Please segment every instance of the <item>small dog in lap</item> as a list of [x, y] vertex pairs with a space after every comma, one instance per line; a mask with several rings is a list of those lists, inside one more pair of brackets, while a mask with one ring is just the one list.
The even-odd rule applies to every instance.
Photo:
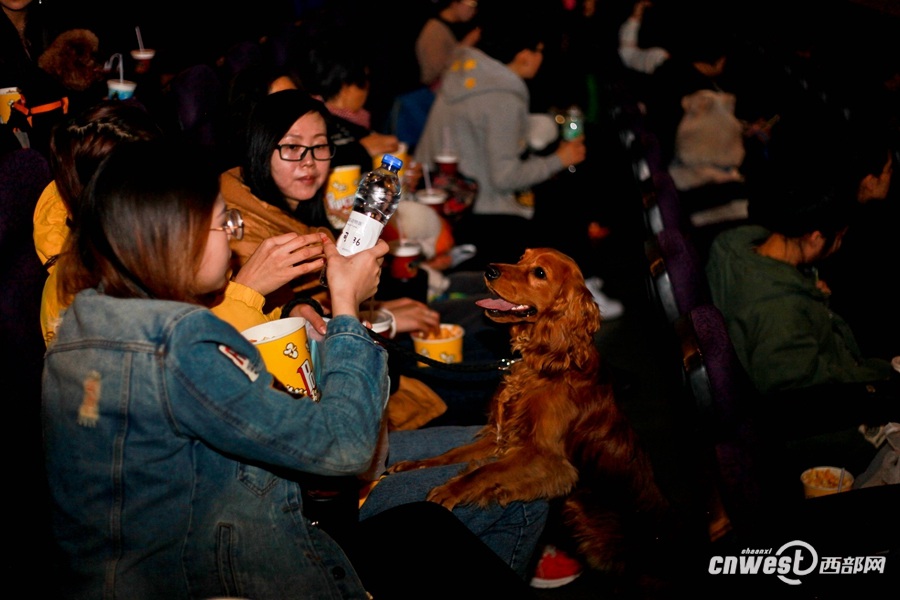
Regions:
[[488, 423], [474, 442], [429, 459], [396, 463], [391, 472], [466, 462], [460, 474], [430, 492], [428, 499], [450, 508], [462, 504], [480, 505], [539, 499], [562, 499], [562, 516], [575, 541], [579, 552], [591, 567], [613, 573], [624, 573], [628, 552], [654, 536], [653, 527], [668, 506], [655, 483], [651, 464], [639, 445], [634, 432], [615, 400], [611, 384], [601, 379], [601, 360], [593, 338], [600, 326], [600, 313], [577, 265], [571, 258], [553, 249], [528, 249], [517, 264], [490, 264], [485, 273], [486, 287], [498, 297], [477, 302], [493, 321], [511, 324], [511, 346], [522, 358], [509, 369], [492, 402]]

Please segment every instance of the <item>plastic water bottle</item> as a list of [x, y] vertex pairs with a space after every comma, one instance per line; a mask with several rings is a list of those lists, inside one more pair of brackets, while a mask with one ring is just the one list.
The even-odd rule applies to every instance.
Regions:
[[[354, 200], [353, 207], [340, 235], [336, 241], [336, 247], [340, 254], [348, 256], [373, 247], [377, 242], [384, 227], [399, 205], [402, 189], [402, 183], [398, 173], [403, 164], [402, 160], [390, 154], [384, 154], [381, 166], [365, 174], [360, 180]], [[319, 278], [320, 285], [327, 288], [327, 269], [323, 268]]]
[[402, 186], [398, 173], [403, 164], [401, 160], [387, 153], [382, 160], [381, 166], [365, 174], [361, 179], [355, 196], [353, 208], [337, 241], [337, 249], [342, 255], [347, 256], [374, 247], [384, 227], [396, 210], [401, 197]]
[[564, 140], [569, 141], [576, 139], [584, 134], [584, 117], [582, 112], [578, 106], [572, 106], [566, 111], [563, 123], [561, 135]]
[[[582, 112], [578, 106], [571, 106], [566, 112], [562, 125], [561, 136], [563, 140], [570, 141], [578, 138], [584, 134], [584, 117]], [[568, 167], [569, 171], [574, 173], [576, 170], [573, 164]]]

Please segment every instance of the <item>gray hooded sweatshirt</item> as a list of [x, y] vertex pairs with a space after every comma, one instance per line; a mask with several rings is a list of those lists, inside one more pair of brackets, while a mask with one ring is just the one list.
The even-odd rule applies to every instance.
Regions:
[[479, 189], [473, 208], [473, 213], [511, 215], [532, 218], [534, 208], [518, 202], [515, 194], [548, 179], [564, 168], [556, 154], [545, 156], [527, 155], [529, 93], [525, 81], [503, 64], [477, 49], [467, 47], [458, 49], [440, 87], [415, 152], [416, 161], [424, 165], [434, 165], [436, 156], [444, 154], [447, 149], [455, 151], [459, 159], [459, 171], [478, 181]]

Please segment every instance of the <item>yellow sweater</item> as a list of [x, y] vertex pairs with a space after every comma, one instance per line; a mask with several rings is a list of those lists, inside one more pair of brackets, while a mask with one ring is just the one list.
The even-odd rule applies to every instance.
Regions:
[[[257, 198], [243, 182], [238, 166], [220, 175], [220, 191], [228, 208], [236, 208], [240, 210], [244, 221], [244, 234], [241, 240], [230, 239], [231, 248], [240, 265], [244, 265], [256, 249], [264, 240], [270, 237], [292, 232], [302, 235], [318, 232], [325, 233], [333, 239], [333, 235], [327, 228], [309, 227], [281, 209]], [[318, 282], [319, 273], [311, 273], [266, 296], [266, 309], [284, 305], [300, 291], [314, 298], [324, 306], [329, 306], [327, 291]]]
[[[33, 234], [36, 251], [43, 264], [60, 253], [70, 231], [66, 222], [68, 214], [55, 182], [51, 182], [42, 193], [37, 204], [33, 220], [34, 230]], [[263, 296], [254, 290], [236, 282], [229, 282], [220, 302], [211, 308], [212, 312], [222, 319], [241, 331], [255, 325], [281, 318], [281, 305], [264, 314], [262, 311], [265, 300]], [[50, 265], [42, 294], [40, 316], [41, 327], [45, 343], [50, 344], [61, 321], [62, 308], [57, 293], [57, 273], [55, 265]]]

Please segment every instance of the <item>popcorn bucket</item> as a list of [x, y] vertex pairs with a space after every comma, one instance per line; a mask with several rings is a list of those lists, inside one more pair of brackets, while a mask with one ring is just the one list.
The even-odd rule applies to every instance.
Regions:
[[326, 213], [331, 226], [336, 229], [342, 229], [346, 222], [353, 207], [355, 196], [361, 173], [359, 165], [336, 166], [330, 173], [326, 184], [325, 199]]
[[306, 319], [299, 317], [291, 317], [272, 321], [246, 329], [241, 333], [258, 348], [268, 370], [289, 393], [295, 396], [307, 396], [318, 402], [319, 392], [316, 382], [306, 328]]
[[[463, 327], [453, 324], [441, 323], [439, 333], [433, 334], [419, 335], [415, 333], [411, 335], [416, 353], [435, 360], [446, 363], [458, 363], [462, 362], [463, 339], [464, 331]], [[429, 366], [419, 361], [418, 366], [422, 367]]]

